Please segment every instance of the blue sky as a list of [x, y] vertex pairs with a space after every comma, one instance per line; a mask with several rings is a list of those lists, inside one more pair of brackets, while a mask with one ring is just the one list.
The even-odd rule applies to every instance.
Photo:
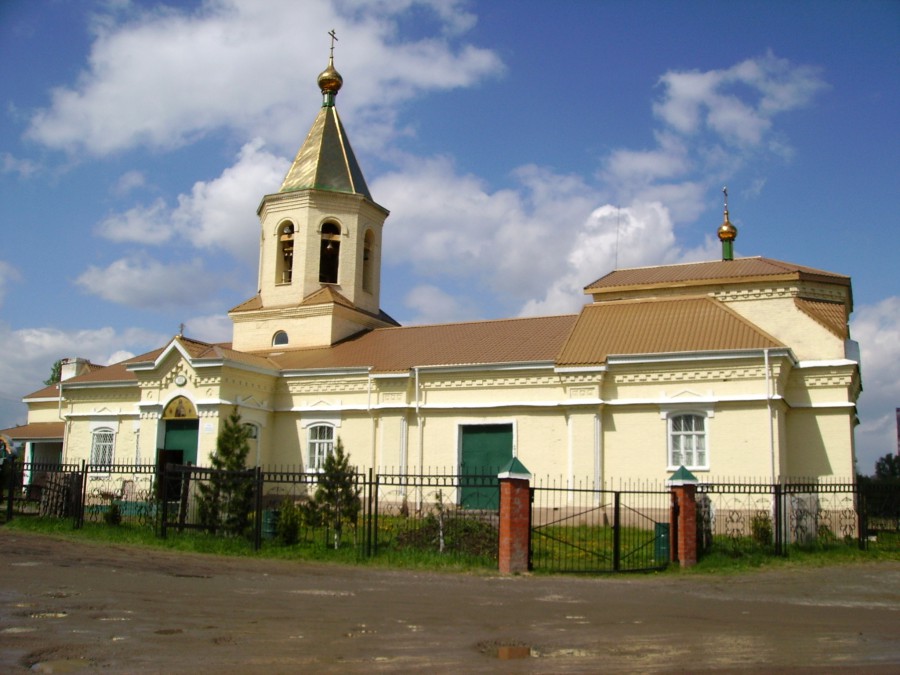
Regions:
[[229, 340], [228, 310], [256, 292], [258, 205], [261, 195], [276, 191], [320, 104], [315, 78], [327, 63], [329, 29], [338, 31], [334, 62], [346, 82], [336, 103], [376, 201], [392, 211], [385, 230], [382, 307], [404, 324], [578, 311], [584, 286], [613, 268], [717, 258], [722, 186], [728, 184], [731, 219], [739, 227], [736, 255], [762, 255], [846, 274], [853, 278], [855, 308], [850, 330], [863, 349], [863, 388], [857, 437], [860, 471], [870, 472], [876, 458], [896, 448], [894, 408], [900, 405], [900, 277], [895, 260], [900, 167], [900, 2], [852, 2], [467, 2], [448, 0], [130, 2], [126, 0], [6, 0], [0, 4], [0, 214], [4, 234], [0, 251], [0, 428], [25, 420], [21, 396], [39, 387], [56, 358], [79, 355], [106, 364], [162, 345], [185, 323], [187, 335], [206, 340]]

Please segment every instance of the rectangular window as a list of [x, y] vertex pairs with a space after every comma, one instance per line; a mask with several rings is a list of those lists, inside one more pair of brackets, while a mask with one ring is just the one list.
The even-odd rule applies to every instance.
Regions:
[[689, 469], [708, 469], [707, 442], [704, 416], [692, 414], [674, 415], [669, 418], [670, 431], [669, 446], [670, 450], [669, 463], [669, 469], [676, 469], [683, 466]]
[[109, 465], [113, 464], [114, 454], [114, 440], [115, 436], [112, 429], [98, 429], [92, 433], [92, 442], [90, 458], [90, 463], [100, 465]]
[[333, 452], [334, 438], [334, 428], [327, 425], [319, 425], [309, 428], [309, 469], [313, 471], [321, 471], [324, 465], [325, 458]]

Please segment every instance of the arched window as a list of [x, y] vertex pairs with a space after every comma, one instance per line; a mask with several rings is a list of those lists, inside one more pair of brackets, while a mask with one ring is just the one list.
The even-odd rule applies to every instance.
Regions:
[[322, 283], [334, 284], [338, 283], [338, 273], [340, 253], [340, 227], [334, 223], [329, 222], [322, 225], [321, 232], [320, 258], [319, 281]]
[[308, 432], [308, 469], [314, 471], [319, 471], [323, 469], [326, 457], [333, 453], [334, 445], [334, 427], [326, 424], [320, 424], [309, 427]]
[[114, 448], [115, 434], [112, 428], [99, 428], [92, 431], [92, 436], [90, 456], [90, 463], [97, 465], [109, 465], [113, 464], [114, 456]]
[[374, 243], [374, 235], [372, 230], [367, 230], [364, 239], [363, 262], [363, 273], [362, 284], [363, 290], [371, 293], [373, 291]]
[[292, 280], [293, 259], [294, 245], [294, 225], [290, 222], [286, 222], [279, 226], [278, 231], [278, 250], [279, 252], [276, 263], [276, 284], [289, 284]]
[[283, 346], [288, 344], [289, 342], [288, 334], [282, 330], [278, 330], [274, 335], [272, 339], [272, 346]]
[[708, 443], [706, 425], [706, 416], [690, 413], [688, 414], [674, 414], [669, 416], [668, 421], [669, 443], [669, 469], [674, 470], [682, 466], [688, 469], [699, 469], [704, 470], [709, 468]]

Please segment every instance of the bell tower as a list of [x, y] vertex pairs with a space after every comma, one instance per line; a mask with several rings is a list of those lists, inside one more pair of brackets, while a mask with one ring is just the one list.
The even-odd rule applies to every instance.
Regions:
[[317, 80], [323, 99], [319, 113], [277, 193], [264, 196], [257, 211], [261, 223], [258, 295], [228, 312], [234, 324], [233, 347], [241, 352], [329, 345], [363, 330], [398, 324], [380, 309], [380, 279], [383, 224], [389, 213], [372, 198], [335, 107], [335, 99], [344, 82], [334, 65], [334, 30], [328, 64]]

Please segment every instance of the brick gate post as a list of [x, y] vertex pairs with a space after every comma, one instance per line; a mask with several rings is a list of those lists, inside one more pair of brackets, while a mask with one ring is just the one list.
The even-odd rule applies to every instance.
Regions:
[[682, 568], [690, 567], [696, 564], [698, 557], [697, 534], [697, 517], [696, 494], [698, 479], [682, 465], [670, 478], [667, 483], [671, 490], [672, 496], [671, 522], [670, 526], [675, 535], [671, 550], [672, 562], [679, 562]]
[[499, 535], [499, 573], [504, 574], [514, 574], [528, 571], [531, 527], [531, 509], [530, 486], [531, 474], [517, 458], [513, 458], [498, 474], [500, 486]]

